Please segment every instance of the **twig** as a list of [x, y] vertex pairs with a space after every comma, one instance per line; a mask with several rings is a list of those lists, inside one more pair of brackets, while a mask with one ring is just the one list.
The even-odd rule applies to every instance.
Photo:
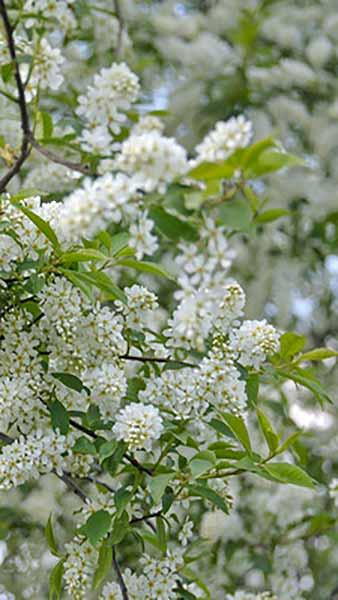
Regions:
[[88, 499], [86, 495], [82, 490], [75, 482], [72, 478], [67, 472], [63, 471], [61, 475], [54, 470], [53, 471], [53, 472], [58, 478], [62, 480], [69, 489], [75, 494], [85, 503], [87, 503]]
[[149, 469], [140, 464], [134, 457], [129, 455], [130, 454], [125, 454], [124, 456], [126, 459], [131, 464], [140, 471], [145, 473], [152, 477], [153, 473], [150, 469]]
[[133, 524], [149, 520], [150, 519], [155, 518], [161, 515], [162, 513], [162, 511], [160, 510], [156, 512], [148, 515], [145, 515], [142, 517], [131, 519], [130, 524]]
[[180, 365], [184, 367], [198, 368], [198, 365], [188, 362], [173, 359], [161, 358], [141, 356], [125, 355], [118, 357], [123, 360], [126, 360], [142, 362], [151, 362], [168, 364], [175, 365]]
[[29, 118], [25, 95], [24, 86], [21, 77], [16, 52], [14, 38], [14, 31], [10, 22], [4, 0], [0, 0], [0, 12], [4, 25], [10, 57], [14, 68], [14, 73], [18, 95], [18, 101], [20, 112], [22, 134], [22, 139], [20, 152], [14, 164], [0, 180], [0, 193], [5, 190], [7, 185], [16, 174], [18, 174], [22, 165], [30, 154], [30, 133]]
[[127, 588], [125, 583], [119, 566], [116, 557], [116, 551], [114, 545], [113, 547], [113, 565], [116, 572], [118, 582], [122, 595], [123, 600], [129, 600], [129, 597]]
[[31, 132], [29, 135], [29, 140], [31, 144], [34, 148], [38, 152], [47, 158], [51, 161], [65, 166], [74, 171], [76, 171], [86, 175], [92, 174], [89, 166], [74, 162], [66, 159], [51, 151], [40, 144], [35, 139]]
[[0, 433], [0, 440], [8, 444], [10, 444], [14, 442], [15, 440], [7, 435], [1, 432]]
[[119, 25], [118, 32], [117, 42], [115, 50], [116, 56], [118, 58], [120, 57], [122, 50], [122, 39], [124, 28], [124, 20], [121, 9], [119, 0], [114, 0], [114, 8], [117, 20]]

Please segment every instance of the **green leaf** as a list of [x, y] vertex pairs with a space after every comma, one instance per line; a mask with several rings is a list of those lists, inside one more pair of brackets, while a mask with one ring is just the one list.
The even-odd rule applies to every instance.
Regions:
[[34, 223], [37, 228], [51, 243], [54, 249], [58, 250], [60, 246], [59, 242], [55, 233], [48, 223], [43, 219], [32, 211], [25, 207], [24, 207], [18, 203], [15, 203], [15, 206], [24, 213], [27, 218]]
[[277, 449], [279, 442], [279, 437], [275, 431], [267, 416], [263, 412], [259, 407], [256, 410], [259, 423], [261, 429], [270, 451], [272, 454]]
[[287, 359], [292, 357], [300, 352], [303, 348], [306, 342], [306, 337], [302, 335], [295, 333], [289, 332], [282, 335], [280, 339], [280, 355], [283, 359]]
[[11, 62], [4, 64], [0, 66], [1, 77], [3, 81], [5, 84], [8, 83], [12, 75], [14, 68], [14, 64]]
[[282, 483], [293, 484], [298, 486], [305, 487], [312, 489], [315, 489], [314, 483], [311, 477], [304, 471], [299, 467], [295, 465], [288, 463], [271, 463], [263, 466], [264, 470], [270, 475], [280, 482]]
[[159, 516], [156, 519], [156, 530], [159, 543], [159, 547], [161, 550], [163, 554], [165, 554], [167, 550], [167, 545], [166, 532], [164, 520]]
[[200, 164], [196, 167], [191, 170], [187, 175], [194, 179], [205, 181], [216, 179], [226, 178], [230, 178], [233, 176], [236, 166], [232, 161], [232, 163], [227, 160], [226, 161], [214, 163], [208, 162], [204, 162]]
[[194, 478], [198, 477], [203, 473], [209, 470], [214, 466], [216, 462], [216, 458], [214, 453], [208, 450], [206, 450], [196, 454], [190, 461], [189, 465], [192, 474]]
[[155, 505], [159, 504], [167, 486], [174, 477], [176, 473], [167, 473], [161, 474], [151, 478], [149, 478], [148, 482], [148, 486]]
[[208, 500], [215, 506], [227, 514], [229, 513], [229, 507], [222, 497], [209, 487], [206, 485], [199, 485], [188, 485], [188, 492], [191, 497], [199, 497]]
[[128, 244], [130, 237], [129, 233], [125, 232], [121, 232], [111, 237], [110, 252], [110, 256], [114, 256], [118, 255], [121, 251], [128, 247]]
[[132, 498], [134, 494], [133, 491], [127, 489], [127, 488], [123, 487], [121, 488], [115, 492], [114, 499], [117, 510], [117, 517], [119, 517], [126, 507]]
[[52, 521], [52, 516], [50, 515], [47, 522], [45, 529], [45, 535], [49, 549], [54, 556], [56, 556], [60, 557], [61, 555], [58, 549], [53, 530]]
[[110, 540], [113, 545], [118, 544], [122, 541], [127, 534], [130, 528], [129, 525], [129, 519], [127, 511], [123, 511], [120, 517], [115, 517], [110, 537]]
[[100, 547], [97, 565], [93, 578], [93, 589], [97, 589], [108, 575], [111, 569], [112, 565], [112, 544], [110, 540], [104, 540]]
[[278, 447], [275, 453], [276, 454], [280, 454], [287, 450], [290, 446], [294, 446], [292, 445], [297, 442], [302, 433], [301, 431], [298, 431], [293, 433], [284, 440]]
[[53, 129], [53, 121], [52, 117], [49, 112], [43, 111], [39, 111], [39, 117], [40, 115], [42, 121], [43, 137], [46, 141], [47, 140], [52, 137]]
[[119, 300], [124, 303], [128, 302], [126, 296], [124, 293], [111, 279], [107, 274], [102, 272], [96, 271], [89, 271], [91, 272], [81, 273], [81, 278], [88, 283], [90, 283], [106, 293], [110, 299], [115, 300]]
[[61, 597], [62, 584], [62, 580], [64, 572], [64, 563], [65, 559], [64, 558], [55, 565], [50, 574], [49, 581], [49, 600], [59, 600]]
[[85, 296], [87, 296], [93, 302], [93, 295], [91, 285], [87, 283], [89, 282], [81, 277], [82, 274], [75, 271], [60, 268], [59, 270], [74, 286], [79, 288]]
[[276, 209], [271, 209], [263, 212], [259, 214], [259, 215], [255, 217], [254, 222], [259, 224], [272, 222], [280, 218], [285, 216], [289, 216], [291, 214], [290, 211], [284, 209], [274, 208]]
[[332, 403], [330, 398], [323, 387], [321, 386], [320, 382], [304, 369], [297, 368], [290, 371], [284, 371], [279, 369], [278, 368], [276, 372], [283, 378], [290, 379], [299, 384], [305, 387], [310, 390], [322, 405], [326, 402]]
[[94, 443], [89, 440], [84, 436], [81, 436], [81, 437], [77, 439], [72, 449], [74, 453], [85, 454], [96, 455], [97, 451], [95, 446]]
[[123, 266], [134, 269], [139, 271], [144, 272], [150, 273], [154, 275], [164, 277], [170, 280], [175, 281], [175, 277], [168, 272], [164, 267], [153, 262], [145, 261], [139, 261], [132, 259], [123, 259], [118, 262], [118, 266]]
[[112, 517], [108, 511], [102, 509], [92, 514], [87, 520], [85, 524], [79, 529], [80, 533], [87, 537], [91, 544], [95, 545], [107, 534], [110, 529]]
[[51, 373], [52, 377], [56, 379], [62, 383], [62, 384], [71, 389], [80, 393], [84, 390], [89, 391], [83, 384], [81, 380], [76, 376], [72, 374], [68, 373], [58, 372], [55, 372]]
[[259, 388], [259, 375], [257, 374], [250, 374], [247, 380], [246, 381], [246, 392], [248, 400], [249, 406], [252, 408], [256, 406], [258, 396]]
[[160, 206], [150, 208], [149, 214], [150, 218], [154, 221], [156, 228], [164, 235], [171, 240], [176, 241], [183, 239], [187, 241], [195, 241], [199, 238], [198, 231], [189, 223], [180, 219], [177, 217], [166, 211]]
[[240, 442], [250, 455], [252, 452], [252, 450], [248, 431], [244, 422], [242, 418], [238, 416], [234, 415], [230, 413], [223, 413], [222, 415], [228, 426], [234, 435]]
[[60, 257], [60, 262], [63, 263], [88, 262], [89, 261], [106, 261], [110, 258], [98, 250], [90, 248], [84, 248], [71, 252], [64, 253]]
[[324, 360], [328, 358], [336, 357], [338, 356], [338, 352], [334, 350], [327, 348], [322, 347], [324, 348], [317, 348], [305, 353], [300, 356], [297, 360], [298, 363], [305, 361], [320, 361]]
[[241, 231], [247, 231], [251, 226], [251, 211], [250, 207], [248, 203], [245, 199], [241, 198], [237, 198], [232, 200], [229, 200], [220, 205], [219, 212], [219, 217], [222, 223], [228, 227], [234, 230]]
[[299, 157], [288, 153], [275, 150], [270, 150], [268, 149], [260, 154], [256, 162], [246, 169], [244, 171], [244, 176], [248, 178], [255, 176], [259, 176], [280, 170], [282, 168], [298, 166], [305, 166], [304, 160]]
[[52, 425], [54, 430], [59, 430], [62, 435], [66, 435], [69, 430], [69, 419], [68, 412], [60, 401], [56, 399], [51, 404], [49, 408], [50, 409]]

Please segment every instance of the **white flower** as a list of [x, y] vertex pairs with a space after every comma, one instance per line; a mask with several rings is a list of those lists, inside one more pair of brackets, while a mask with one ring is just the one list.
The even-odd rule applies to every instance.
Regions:
[[126, 442], [131, 450], [135, 450], [144, 448], [150, 451], [153, 441], [159, 438], [163, 430], [162, 419], [159, 414], [159, 410], [153, 406], [139, 403], [132, 403], [128, 405], [117, 415], [116, 422], [113, 428], [113, 432], [118, 440], [122, 440]]
[[233, 282], [226, 285], [223, 299], [219, 306], [217, 319], [216, 323], [225, 334], [228, 330], [231, 323], [243, 315], [243, 309], [245, 305], [245, 294], [240, 285], [236, 282]]
[[280, 334], [277, 330], [265, 320], [259, 321], [244, 321], [240, 327], [230, 332], [230, 345], [232, 350], [237, 354], [239, 362], [244, 366], [251, 366], [256, 369], [260, 367], [270, 355], [278, 351]]
[[87, 371], [82, 376], [82, 381], [91, 391], [91, 399], [99, 408], [104, 421], [109, 421], [113, 419], [120, 406], [121, 402], [127, 391], [127, 381], [123, 371], [117, 365], [110, 363], [105, 363]]
[[83, 538], [77, 537], [64, 546], [67, 553], [67, 557], [64, 563], [64, 579], [66, 589], [70, 597], [74, 600], [85, 600], [90, 588], [97, 558], [97, 552], [91, 544]]
[[232, 117], [226, 122], [221, 121], [217, 122], [215, 127], [196, 148], [196, 152], [197, 156], [196, 163], [205, 162], [215, 162], [224, 160], [237, 149], [246, 147], [250, 143], [253, 133], [251, 122], [242, 115], [236, 117]]
[[147, 192], [151, 192], [157, 190], [161, 193], [165, 191], [168, 183], [172, 182], [175, 178], [185, 173], [188, 167], [187, 157], [185, 149], [181, 146], [172, 138], [168, 138], [162, 135], [157, 131], [154, 130], [140, 135], [131, 135], [127, 140], [122, 143], [120, 154], [116, 157], [116, 168], [121, 170], [132, 176], [137, 186]]
[[29, 84], [33, 87], [39, 87], [43, 89], [49, 88], [53, 90], [57, 90], [63, 82], [63, 76], [61, 73], [61, 66], [64, 62], [64, 60], [59, 49], [57, 48], [52, 48], [46, 39], [42, 38], [40, 41], [34, 56], [32, 77]]
[[135, 252], [137, 259], [141, 260], [144, 255], [151, 255], [155, 253], [158, 247], [157, 239], [151, 232], [154, 226], [154, 222], [150, 219], [147, 218], [147, 212], [140, 215], [137, 223], [131, 225], [129, 229], [130, 237], [129, 246], [135, 249]]
[[76, 113], [84, 118], [91, 127], [106, 126], [115, 134], [119, 133], [121, 129], [121, 125], [126, 119], [126, 115], [119, 111], [127, 111], [130, 107], [132, 103], [136, 101], [139, 93], [139, 85], [138, 78], [129, 68], [125, 63], [114, 63], [108, 68], [104, 68], [97, 74], [94, 77], [93, 85], [89, 86], [85, 95], [79, 96], [79, 106]]
[[242, 591], [238, 591], [233, 595], [226, 594], [226, 600], [277, 600], [277, 597], [272, 594], [273, 593], [267, 592], [261, 592], [257, 593]]

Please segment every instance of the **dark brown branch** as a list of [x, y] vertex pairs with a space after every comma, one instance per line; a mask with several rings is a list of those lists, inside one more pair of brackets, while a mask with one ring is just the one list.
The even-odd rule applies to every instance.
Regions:
[[129, 597], [127, 588], [125, 583], [119, 566], [117, 561], [115, 548], [113, 545], [113, 564], [117, 577], [118, 582], [122, 595], [123, 600], [129, 600]]
[[118, 59], [121, 55], [122, 49], [122, 39], [124, 28], [124, 20], [121, 9], [119, 0], [114, 0], [114, 8], [116, 17], [118, 21], [118, 33], [117, 42], [115, 50], [116, 56]]
[[124, 456], [129, 463], [131, 464], [140, 471], [145, 473], [151, 476], [153, 475], [152, 471], [149, 469], [140, 464], [134, 457], [128, 454], [125, 454]]
[[119, 357], [120, 359], [125, 360], [135, 361], [142, 362], [151, 362], [167, 364], [176, 365], [180, 365], [183, 367], [198, 368], [198, 365], [188, 362], [173, 359], [161, 358], [151, 357], [139, 356], [127, 355], [127, 354]]
[[29, 135], [29, 140], [34, 149], [41, 154], [51, 161], [55, 163], [60, 164], [74, 171], [76, 171], [86, 175], [92, 174], [89, 166], [74, 162], [66, 159], [51, 151], [40, 144], [35, 139], [31, 132]]
[[153, 518], [155, 518], [161, 515], [162, 513], [162, 511], [160, 509], [158, 512], [152, 513], [148, 515], [145, 515], [142, 517], [131, 519], [130, 524], [134, 524], [149, 520]]
[[82, 490], [75, 482], [72, 478], [67, 472], [63, 471], [61, 475], [54, 470], [53, 471], [53, 472], [58, 478], [62, 480], [69, 489], [75, 494], [85, 503], [87, 503], [88, 499], [86, 495]]
[[4, 0], [0, 0], [0, 12], [4, 25], [9, 53], [14, 69], [14, 73], [18, 95], [18, 101], [20, 112], [22, 135], [22, 139], [20, 152], [14, 164], [0, 180], [0, 193], [4, 191], [7, 185], [14, 176], [18, 174], [23, 164], [29, 155], [31, 150], [30, 143], [30, 133], [29, 118], [25, 95], [24, 85], [21, 78], [16, 52], [14, 38], [14, 31], [10, 22]]
[[15, 440], [7, 435], [1, 432], [0, 433], [0, 440], [6, 443], [6, 444], [10, 444], [14, 442]]

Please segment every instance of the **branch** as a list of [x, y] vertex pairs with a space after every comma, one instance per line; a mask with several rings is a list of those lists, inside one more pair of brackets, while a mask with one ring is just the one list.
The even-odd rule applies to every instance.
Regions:
[[162, 363], [174, 365], [180, 365], [184, 367], [198, 368], [198, 365], [188, 362], [173, 359], [161, 358], [151, 357], [139, 356], [135, 356], [126, 354], [119, 357], [120, 359], [125, 360], [135, 361], [142, 362], [149, 362]]
[[114, 545], [113, 548], [113, 565], [115, 569], [118, 581], [119, 586], [121, 591], [123, 600], [129, 600], [129, 598], [128, 591], [126, 586], [119, 566], [116, 557], [116, 553]]
[[160, 509], [158, 512], [152, 513], [148, 515], [145, 515], [142, 517], [135, 518], [131, 519], [130, 524], [133, 524], [149, 520], [150, 519], [155, 518], [161, 515], [162, 513], [162, 511]]
[[124, 19], [122, 14], [119, 0], [114, 0], [114, 8], [117, 20], [118, 20], [119, 25], [117, 41], [116, 47], [115, 49], [116, 57], [119, 58], [121, 54], [122, 48], [122, 37], [124, 29]]
[[87, 503], [88, 498], [84, 492], [82, 490], [75, 482], [72, 478], [67, 472], [63, 471], [61, 475], [54, 470], [53, 471], [53, 472], [58, 478], [62, 480], [69, 489], [75, 494], [85, 503]]
[[30, 154], [30, 135], [29, 118], [25, 95], [24, 85], [20, 75], [19, 64], [17, 58], [14, 39], [14, 31], [9, 19], [4, 0], [0, 0], [0, 12], [4, 25], [7, 41], [8, 48], [11, 60], [14, 67], [14, 72], [18, 94], [18, 101], [20, 112], [22, 134], [22, 139], [20, 152], [14, 164], [0, 180], [0, 193], [4, 191], [7, 185], [16, 174], [18, 174], [22, 165]]
[[51, 161], [55, 163], [63, 165], [74, 171], [80, 172], [85, 175], [92, 174], [89, 166], [74, 162], [66, 159], [53, 152], [41, 145], [35, 139], [32, 133], [29, 133], [29, 140], [31, 144], [34, 148], [38, 152], [47, 158]]

